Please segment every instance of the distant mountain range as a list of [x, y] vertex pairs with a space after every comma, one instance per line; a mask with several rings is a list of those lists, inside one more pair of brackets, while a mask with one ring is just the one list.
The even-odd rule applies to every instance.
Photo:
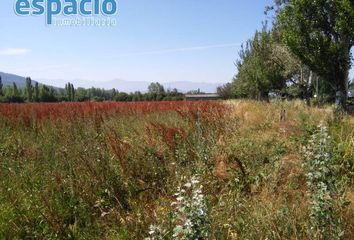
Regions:
[[[6, 86], [12, 86], [14, 82], [19, 88], [24, 88], [26, 83], [25, 79], [27, 78], [13, 74], [6, 73], [0, 72], [0, 77], [1, 75], [3, 85]], [[37, 81], [33, 81], [32, 84], [35, 84], [36, 82]]]
[[[63, 87], [68, 82], [73, 83], [76, 88], [78, 87], [89, 88], [91, 87], [109, 89], [115, 88], [119, 91], [126, 92], [128, 93], [137, 91], [146, 92], [150, 83], [151, 82], [139, 81], [127, 81], [118, 79], [110, 81], [105, 82], [82, 80], [77, 79], [68, 81], [68, 80], [59, 79], [59, 80], [38, 79], [39, 84], [44, 84], [53, 86], [56, 88]], [[161, 83], [166, 89], [172, 89], [176, 88], [181, 92], [187, 92], [191, 90], [199, 90], [203, 92], [211, 93], [216, 92], [217, 88], [225, 83], [206, 83], [202, 82], [180, 81], [177, 82], [173, 82]], [[0, 72], [4, 86], [11, 85], [15, 82], [17, 86], [21, 88], [25, 87], [25, 77], [19, 76], [18, 75]], [[32, 80], [33, 84], [37, 81]]]

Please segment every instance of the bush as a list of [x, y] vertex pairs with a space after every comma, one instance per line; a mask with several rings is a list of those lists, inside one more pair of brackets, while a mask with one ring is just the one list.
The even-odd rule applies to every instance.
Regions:
[[335, 204], [338, 197], [339, 191], [337, 188], [339, 166], [333, 159], [330, 150], [331, 139], [328, 133], [327, 127], [321, 124], [313, 135], [308, 145], [305, 149], [305, 164], [307, 171], [307, 182], [309, 189], [309, 195], [311, 200], [310, 209], [310, 214], [311, 224], [310, 233], [314, 239], [340, 239], [343, 235], [341, 228], [341, 222], [335, 214]]

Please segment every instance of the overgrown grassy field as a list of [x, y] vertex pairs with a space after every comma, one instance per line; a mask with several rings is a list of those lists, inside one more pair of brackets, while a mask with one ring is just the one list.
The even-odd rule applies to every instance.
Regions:
[[[354, 139], [354, 116], [345, 116], [341, 121], [334, 120], [330, 108], [308, 108], [300, 102], [265, 103], [246, 101], [231, 101], [227, 102], [166, 102], [144, 103], [89, 103], [0, 105], [0, 239], [272, 239], [354, 239], [354, 191], [353, 187]], [[285, 119], [280, 119], [280, 111], [286, 108]]]

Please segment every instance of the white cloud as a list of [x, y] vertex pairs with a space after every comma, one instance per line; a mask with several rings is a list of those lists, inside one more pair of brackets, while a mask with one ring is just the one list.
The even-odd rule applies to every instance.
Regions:
[[32, 51], [30, 49], [20, 48], [9, 48], [5, 49], [1, 49], [0, 51], [0, 55], [11, 56], [23, 55], [27, 54]]

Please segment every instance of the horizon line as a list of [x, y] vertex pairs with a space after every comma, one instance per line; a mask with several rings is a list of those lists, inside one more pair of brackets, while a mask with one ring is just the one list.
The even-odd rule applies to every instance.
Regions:
[[189, 47], [175, 48], [159, 50], [149, 51], [137, 52], [125, 53], [116, 55], [115, 57], [126, 57], [133, 56], [152, 55], [156, 55], [170, 53], [184, 52], [191, 51], [197, 51], [211, 49], [220, 48], [235, 47], [243, 45], [239, 43], [227, 43], [225, 44], [221, 44], [209, 45], [199, 46]]

